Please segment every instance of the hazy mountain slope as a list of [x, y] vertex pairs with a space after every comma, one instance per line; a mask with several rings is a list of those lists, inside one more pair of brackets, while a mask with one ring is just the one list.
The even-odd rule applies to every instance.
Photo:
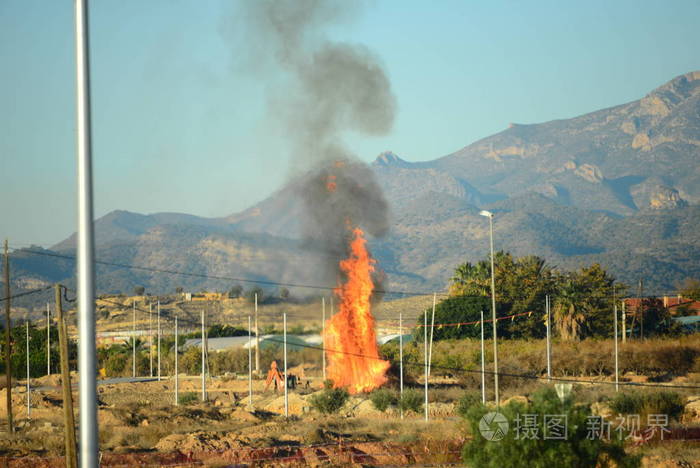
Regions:
[[[649, 290], [668, 290], [687, 277], [700, 277], [700, 99], [700, 72], [692, 72], [669, 81], [640, 100], [569, 119], [529, 125], [517, 125], [434, 161], [410, 163], [389, 152], [381, 154], [371, 166], [390, 206], [390, 230], [386, 238], [370, 240], [370, 247], [388, 277], [388, 289], [443, 289], [456, 263], [484, 258], [488, 251], [488, 222], [477, 213], [481, 207], [495, 211], [495, 247], [521, 255], [536, 254], [565, 269], [600, 262], [629, 284], [644, 276]], [[98, 259], [206, 274], [297, 282], [330, 282], [315, 275], [314, 262], [319, 256], [299, 244], [302, 207], [298, 192], [308, 182], [301, 175], [261, 202], [241, 212], [222, 218], [204, 218], [174, 213], [143, 215], [115, 210], [96, 222]], [[199, 278], [162, 275], [102, 266], [98, 270], [98, 286], [104, 291], [129, 291], [137, 284], [171, 291], [177, 284], [188, 288], [229, 287], [227, 280], [209, 283]], [[55, 264], [61, 261], [47, 256], [43, 260], [17, 255], [19, 278], [29, 282], [54, 281], [72, 275], [72, 268]], [[69, 253], [75, 243], [72, 236], [53, 248]]]
[[530, 191], [537, 191], [565, 203], [591, 209], [603, 209], [626, 215], [651, 203], [650, 197], [634, 199], [630, 194], [637, 185], [653, 177], [660, 192], [678, 190], [681, 197], [696, 203], [700, 200], [700, 72], [692, 72], [675, 79], [658, 88], [640, 100], [570, 119], [531, 125], [512, 124], [509, 129], [476, 142], [454, 153], [434, 161], [434, 166], [465, 180], [484, 192], [494, 192], [511, 196]]

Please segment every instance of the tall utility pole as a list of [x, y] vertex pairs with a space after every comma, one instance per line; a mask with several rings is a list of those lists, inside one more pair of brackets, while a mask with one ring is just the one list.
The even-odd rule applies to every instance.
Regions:
[[616, 299], [613, 307], [614, 315], [614, 337], [615, 335], [614, 347], [615, 357], [614, 355], [615, 371], [615, 392], [619, 391], [619, 382], [618, 359], [618, 323], [617, 304]]
[[174, 363], [174, 401], [175, 407], [179, 405], [179, 385], [178, 353], [179, 355], [178, 346], [178, 317], [179, 316], [175, 315], [175, 323], [174, 327], [175, 337], [174, 350], [175, 354]]
[[249, 337], [248, 344], [248, 376], [249, 398], [249, 407], [251, 410], [253, 406], [252, 389], [252, 343], [251, 328], [252, 330], [251, 321], [251, 317], [249, 314], [248, 319], [248, 339]]
[[[403, 396], [403, 386], [404, 388], [403, 381], [403, 331], [402, 316], [402, 312], [399, 312], [399, 341], [400, 363], [400, 398], [404, 397]], [[404, 410], [400, 409], [401, 419], [403, 419], [403, 411]]]
[[72, 392], [68, 356], [68, 341], [62, 309], [61, 296], [61, 290], [62, 286], [57, 284], [55, 287], [55, 304], [59, 341], [60, 368], [63, 402], [64, 436], [66, 460], [66, 468], [73, 468], [77, 467], [77, 457], [76, 448], [75, 427]]
[[495, 401], [497, 406], [500, 404], [499, 394], [498, 373], [498, 361], [497, 338], [496, 298], [495, 295], [495, 263], [494, 254], [493, 231], [493, 213], [485, 210], [481, 210], [480, 215], [488, 217], [489, 221], [490, 233], [491, 280], [492, 315], [493, 327], [494, 366]]
[[149, 347], [150, 369], [150, 377], [153, 377], [153, 346], [152, 323], [152, 304], [149, 299]]
[[5, 261], [4, 266], [5, 302], [6, 321], [5, 324], [5, 360], [6, 382], [6, 404], [8, 432], [13, 434], [14, 430], [12, 409], [11, 382], [11, 318], [10, 277], [9, 264], [9, 255], [8, 240], [5, 238], [4, 247], [4, 257]]
[[132, 305], [132, 377], [136, 378], [136, 316], [135, 299]]
[[321, 335], [322, 341], [322, 370], [323, 380], [325, 383], [326, 377], [326, 361], [325, 338], [325, 324], [326, 320], [325, 301], [325, 297], [322, 297], [322, 331]]
[[552, 381], [551, 380], [552, 375], [551, 374], [551, 317], [550, 298], [547, 294], [545, 298], [546, 320], [546, 343], [547, 365], [547, 372], [548, 380]]
[[626, 338], [627, 334], [626, 329], [626, 303], [623, 298], [622, 305], [621, 319], [622, 331], [622, 343], [625, 344], [626, 342]]
[[256, 342], [255, 349], [255, 372], [258, 376], [260, 372], [260, 354], [259, 349], [260, 345], [258, 319], [258, 296], [256, 292], [254, 295], [254, 311], [255, 315], [254, 319], [255, 329]]
[[81, 467], [85, 468], [98, 466], [98, 435], [96, 373], [95, 300], [94, 273], [94, 228], [91, 151], [90, 89], [89, 68], [89, 36], [87, 0], [75, 0], [76, 68], [76, 86], [77, 182], [78, 205], [77, 216], [78, 223], [77, 236], [77, 294], [79, 341], [79, 351], [78, 355], [80, 379], [79, 384], [80, 412], [80, 459]]
[[432, 309], [432, 315], [430, 331], [430, 339], [428, 355], [428, 378], [431, 374], [432, 350], [433, 342], [435, 318], [436, 302], [436, 293], [434, 293]]
[[47, 375], [51, 375], [51, 367], [50, 360], [51, 354], [50, 327], [51, 323], [50, 320], [50, 306], [48, 301], [46, 305], [47, 319]]
[[287, 315], [285, 311], [283, 314], [283, 322], [284, 340], [283, 344], [284, 348], [284, 403], [285, 407], [284, 411], [286, 419], [289, 415], [288, 410], [288, 372], [287, 349]]
[[483, 308], [480, 312], [480, 322], [481, 354], [481, 380], [482, 400], [482, 404], [486, 403], [485, 373], [485, 355], [484, 332], [484, 315]]
[[643, 279], [640, 278], [639, 283], [639, 294], [640, 328], [640, 338], [643, 339], [644, 337], [644, 330], [643, 326], [644, 322], [644, 315], [645, 309], [644, 311], [643, 296]]
[[201, 401], [206, 401], [206, 389], [205, 366], [205, 342], [204, 335], [205, 331], [204, 318], [204, 308], [202, 308], [201, 315]]
[[424, 418], [427, 423], [429, 418], [428, 397], [428, 346], [427, 323], [427, 309], [424, 313], [424, 401]]
[[26, 327], [26, 389], [27, 399], [26, 397], [27, 405], [27, 418], [29, 419], [31, 415], [30, 385], [30, 377], [29, 354], [29, 319], [27, 316]]
[[161, 379], [161, 328], [160, 317], [161, 313], [160, 306], [160, 302], [158, 299], [157, 306], [157, 377], [159, 382]]

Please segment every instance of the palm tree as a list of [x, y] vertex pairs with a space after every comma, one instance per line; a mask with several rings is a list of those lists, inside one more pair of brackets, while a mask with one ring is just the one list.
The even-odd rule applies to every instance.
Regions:
[[554, 321], [561, 338], [565, 341], [576, 341], [581, 337], [582, 326], [585, 319], [585, 312], [586, 305], [584, 297], [584, 292], [580, 285], [568, 277], [561, 286], [554, 305]]
[[479, 296], [488, 296], [490, 292], [490, 266], [488, 262], [484, 261], [479, 261], [475, 266], [469, 262], [459, 265], [450, 279], [450, 293], [454, 296], [462, 295]]

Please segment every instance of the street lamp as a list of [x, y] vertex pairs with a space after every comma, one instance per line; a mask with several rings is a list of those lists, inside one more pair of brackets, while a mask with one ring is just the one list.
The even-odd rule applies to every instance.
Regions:
[[494, 359], [494, 375], [495, 397], [495, 401], [498, 407], [500, 402], [499, 397], [498, 372], [497, 332], [496, 306], [495, 291], [495, 275], [494, 258], [493, 235], [493, 213], [489, 211], [483, 210], [478, 214], [489, 218], [490, 234], [490, 246], [491, 268], [491, 287], [492, 309], [493, 333]]

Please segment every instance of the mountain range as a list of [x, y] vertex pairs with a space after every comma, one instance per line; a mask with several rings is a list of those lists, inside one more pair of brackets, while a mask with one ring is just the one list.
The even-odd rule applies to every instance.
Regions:
[[[392, 211], [389, 234], [370, 241], [370, 247], [386, 277], [387, 290], [428, 291], [444, 289], [456, 264], [485, 258], [488, 252], [488, 221], [478, 213], [482, 209], [493, 210], [495, 247], [519, 255], [539, 255], [563, 270], [599, 262], [627, 285], [644, 278], [649, 292], [673, 291], [685, 278], [700, 278], [700, 70], [679, 76], [635, 101], [572, 118], [536, 124], [510, 124], [506, 130], [473, 143], [453, 153], [431, 161], [408, 162], [391, 152], [381, 153], [371, 165]], [[97, 258], [103, 262], [136, 265], [154, 269], [185, 271], [198, 277], [99, 265], [97, 285], [100, 292], [130, 291], [139, 284], [154, 292], [167, 292], [179, 285], [187, 289], [224, 289], [243, 279], [299, 284], [332, 285], [336, 279], [319, 277], [313, 261], [321, 253], [301, 240], [302, 203], [298, 192], [309, 175], [300, 175], [250, 209], [221, 218], [207, 218], [175, 213], [142, 214], [114, 211], [95, 221]], [[72, 261], [51, 255], [73, 255], [75, 235], [38, 254], [18, 249], [12, 256], [15, 282], [21, 289], [56, 281], [71, 282], [74, 268]]]

